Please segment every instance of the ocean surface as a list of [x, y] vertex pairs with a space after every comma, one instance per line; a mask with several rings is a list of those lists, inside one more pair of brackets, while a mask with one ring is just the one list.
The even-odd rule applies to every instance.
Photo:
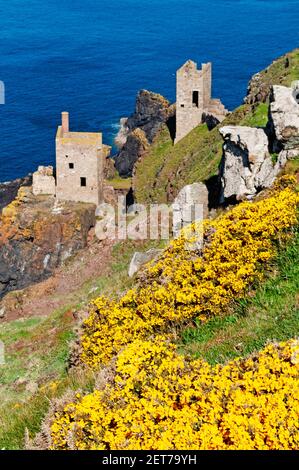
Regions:
[[70, 111], [71, 130], [103, 131], [105, 143], [111, 144], [118, 129], [119, 119], [133, 112], [136, 92], [143, 88], [162, 93], [171, 101], [175, 101], [175, 71], [189, 58], [199, 62], [213, 61], [213, 95], [222, 99], [227, 108], [232, 109], [240, 104], [246, 92], [248, 81], [253, 74], [266, 66], [275, 58], [299, 45], [299, 0], [105, 0], [0, 0], [0, 79], [5, 85], [5, 105], [0, 105], [0, 181], [7, 181], [34, 171], [39, 164], [53, 164], [55, 153], [55, 134], [62, 110]]

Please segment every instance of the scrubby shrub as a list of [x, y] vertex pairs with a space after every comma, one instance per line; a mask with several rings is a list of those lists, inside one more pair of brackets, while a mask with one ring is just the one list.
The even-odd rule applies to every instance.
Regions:
[[275, 256], [277, 243], [289, 236], [298, 221], [297, 217], [298, 195], [293, 188], [296, 180], [292, 177], [283, 177], [277, 184], [271, 195], [267, 199], [256, 202], [244, 202], [215, 219], [192, 227], [196, 234], [204, 233], [204, 245], [202, 250], [198, 252], [185, 249], [190, 241], [186, 232], [172, 242], [157, 262], [148, 267], [143, 284], [129, 291], [118, 301], [111, 301], [102, 297], [96, 299], [93, 303], [89, 318], [84, 322], [81, 342], [83, 362], [95, 368], [101, 364], [105, 364], [125, 346], [136, 339], [146, 338], [153, 334], [168, 332], [193, 319], [205, 321], [212, 316], [223, 314], [231, 301], [243, 295], [250, 284], [261, 278], [264, 264]]
[[136, 340], [121, 352], [117, 359], [114, 381], [102, 391], [97, 391], [84, 397], [78, 395], [76, 401], [67, 405], [62, 412], [57, 413], [51, 431], [53, 449], [126, 449], [130, 450], [203, 449], [272, 449], [297, 449], [299, 445], [298, 413], [299, 407], [299, 342], [294, 340], [278, 344], [269, 344], [258, 354], [247, 359], [236, 359], [223, 366], [219, 365], [213, 367], [201, 360], [191, 360], [178, 354], [174, 345], [169, 343], [161, 336], [152, 341]]

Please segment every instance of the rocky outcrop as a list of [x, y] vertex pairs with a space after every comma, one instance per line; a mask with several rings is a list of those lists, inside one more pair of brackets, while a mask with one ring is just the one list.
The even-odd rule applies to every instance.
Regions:
[[294, 50], [294, 51], [283, 56], [274, 61], [267, 68], [253, 76], [249, 83], [247, 91], [247, 95], [243, 102], [251, 105], [255, 105], [259, 103], [268, 101], [271, 91], [273, 85], [285, 85], [290, 86], [291, 82], [292, 70], [298, 67], [298, 49]]
[[269, 150], [268, 138], [264, 129], [238, 126], [227, 126], [219, 129], [224, 139], [223, 156], [220, 173], [222, 185], [221, 203], [226, 199], [234, 197], [238, 200], [254, 196], [258, 190], [271, 186], [281, 167], [279, 160], [274, 166]]
[[91, 204], [75, 203], [62, 203], [58, 205], [54, 197], [33, 196], [31, 188], [19, 188], [17, 199], [3, 209], [0, 219], [0, 297], [10, 291], [23, 288], [31, 284], [42, 280], [51, 275], [55, 268], [76, 252], [87, 245], [89, 230], [95, 223], [95, 206]]
[[161, 123], [165, 123], [173, 114], [173, 108], [168, 100], [161, 95], [146, 90], [142, 90], [137, 94], [135, 113], [130, 117], [128, 119], [126, 124], [129, 130], [131, 131], [137, 128], [141, 128], [144, 132], [150, 144], [152, 142], [159, 129]]
[[18, 191], [21, 186], [30, 186], [32, 183], [32, 175], [28, 175], [28, 176], [4, 183], [0, 183], [0, 214], [2, 209], [2, 208], [6, 206], [15, 199], [16, 196]]
[[123, 117], [123, 118], [120, 119], [120, 126], [117, 135], [114, 140], [115, 145], [120, 149], [124, 146], [127, 140], [130, 130], [127, 123], [128, 123], [128, 118]]
[[209, 196], [207, 186], [203, 183], [193, 183], [195, 184], [188, 185], [182, 188], [172, 205], [173, 211], [173, 216], [174, 234], [177, 235], [181, 228], [191, 223], [196, 220], [208, 217], [208, 208]]
[[137, 94], [135, 113], [127, 119], [122, 118], [120, 130], [116, 138], [116, 142], [121, 148], [115, 159], [115, 165], [117, 170], [121, 176], [131, 176], [133, 169], [135, 163], [153, 141], [160, 129], [163, 123], [167, 123], [174, 119], [175, 111], [175, 107], [168, 102], [164, 97], [158, 94], [150, 92], [146, 90], [142, 90]]
[[265, 83], [264, 80], [263, 74], [257, 72], [251, 79], [248, 86], [247, 90], [247, 94], [244, 100], [245, 103], [252, 105], [262, 102], [266, 102], [269, 97], [271, 88], [271, 84]]
[[280, 86], [274, 86], [271, 93], [270, 98], [269, 126], [273, 139], [273, 149], [276, 153], [282, 150], [288, 151], [293, 156], [299, 155], [299, 98], [297, 101], [298, 87], [291, 88]]
[[118, 155], [115, 160], [115, 166], [118, 172], [122, 176], [128, 176], [132, 175], [133, 170], [135, 162], [147, 151], [150, 145], [143, 130], [139, 128], [137, 128], [130, 132], [127, 138], [126, 143]]
[[130, 264], [128, 272], [129, 277], [133, 277], [144, 265], [150, 261], [155, 259], [161, 254], [163, 250], [153, 248], [145, 252], [135, 252], [130, 263]]
[[245, 197], [249, 198], [254, 196], [259, 190], [269, 187], [273, 184], [275, 178], [288, 160], [299, 156], [299, 84], [295, 83], [292, 87], [288, 87], [277, 85], [272, 86], [270, 93], [269, 120], [266, 129], [237, 126], [225, 126], [220, 131], [224, 139], [223, 154], [220, 170], [222, 187], [221, 202], [233, 197], [239, 200]]
[[207, 124], [208, 129], [211, 130], [224, 120], [229, 113], [229, 112], [225, 107], [221, 101], [222, 100], [216, 99], [211, 99], [209, 105], [206, 107], [202, 117], [202, 122]]

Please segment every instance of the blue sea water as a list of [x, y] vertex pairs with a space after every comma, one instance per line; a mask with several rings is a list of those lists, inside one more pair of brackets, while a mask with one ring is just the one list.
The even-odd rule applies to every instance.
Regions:
[[212, 60], [214, 69], [213, 95], [222, 99], [227, 108], [232, 109], [240, 104], [246, 91], [247, 83], [252, 74], [263, 68], [279, 55], [299, 46], [299, 0], [41, 0], [0, 0], [0, 80], [5, 83], [6, 103], [0, 106], [0, 181], [10, 180], [35, 170], [38, 164], [54, 164], [54, 141], [61, 110], [69, 110], [72, 130], [103, 131], [105, 143], [112, 144], [120, 117], [132, 113], [137, 91], [144, 88], [161, 93], [171, 100], [175, 100], [175, 70], [190, 57], [199, 63]]

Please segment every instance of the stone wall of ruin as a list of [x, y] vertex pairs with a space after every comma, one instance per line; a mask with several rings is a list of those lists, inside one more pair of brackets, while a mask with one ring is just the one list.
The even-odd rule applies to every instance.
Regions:
[[[56, 160], [57, 182], [56, 194], [58, 199], [62, 200], [77, 201], [98, 204], [103, 200], [103, 172], [104, 160], [106, 157], [106, 152], [102, 143], [101, 134], [97, 134], [101, 137], [95, 142], [94, 137], [89, 138], [87, 134], [82, 133], [81, 137], [70, 132], [65, 135], [61, 134], [61, 128], [59, 128], [56, 140]], [[81, 178], [86, 178], [86, 186], [81, 186]], [[71, 163], [74, 168], [69, 168]]]
[[[209, 102], [211, 95], [211, 64], [205, 64], [202, 70], [198, 70], [196, 64], [189, 60], [184, 66], [177, 71], [177, 75], [176, 122], [176, 134], [175, 143], [176, 143], [188, 134], [193, 129], [201, 123], [205, 105]], [[198, 106], [194, 103], [193, 96], [194, 91], [198, 93]]]
[[37, 171], [33, 173], [32, 182], [32, 190], [34, 195], [55, 195], [56, 191], [55, 183], [55, 179], [53, 175], [53, 167], [46, 167], [40, 166]]

